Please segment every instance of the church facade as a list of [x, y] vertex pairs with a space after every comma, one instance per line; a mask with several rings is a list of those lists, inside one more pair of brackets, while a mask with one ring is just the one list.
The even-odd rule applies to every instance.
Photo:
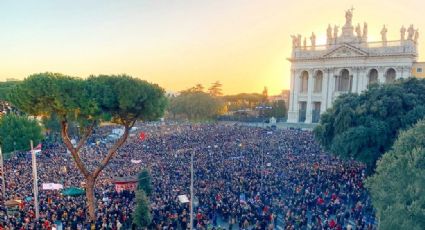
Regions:
[[373, 42], [368, 42], [368, 31], [367, 24], [352, 26], [353, 9], [346, 11], [346, 22], [339, 33], [339, 26], [327, 27], [327, 44], [316, 46], [316, 37], [314, 33], [310, 37], [310, 45], [307, 46], [306, 38], [301, 42], [301, 35], [292, 36], [293, 47], [292, 54], [288, 59], [291, 63], [291, 92], [288, 113], [288, 123], [317, 123], [322, 113], [328, 108], [332, 106], [332, 102], [340, 95], [348, 92], [359, 93], [366, 89], [369, 84], [377, 83], [382, 84], [389, 83], [400, 78], [407, 78], [412, 76], [412, 69], [417, 60], [417, 43], [419, 35], [418, 31], [411, 24], [408, 28], [402, 27], [400, 31], [400, 39], [391, 41], [387, 40], [387, 29], [384, 25], [381, 31], [381, 41]]

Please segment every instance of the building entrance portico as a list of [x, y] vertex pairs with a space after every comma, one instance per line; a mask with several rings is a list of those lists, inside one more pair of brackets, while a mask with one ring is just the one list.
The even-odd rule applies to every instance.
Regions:
[[358, 24], [353, 27], [353, 9], [346, 11], [346, 21], [339, 33], [339, 26], [328, 25], [326, 44], [316, 45], [314, 32], [310, 38], [311, 45], [301, 44], [302, 35], [292, 35], [293, 44], [292, 55], [288, 59], [291, 63], [291, 92], [288, 113], [288, 122], [295, 123], [299, 122], [308, 123], [317, 123], [320, 119], [320, 114], [330, 108], [334, 100], [340, 95], [346, 93], [361, 93], [371, 84], [379, 83], [380, 84], [393, 82], [397, 79], [410, 77], [412, 68], [417, 58], [417, 45], [418, 31], [414, 29], [412, 24], [407, 30], [400, 30], [400, 40], [388, 41], [386, 34], [388, 29], [384, 26], [381, 31], [381, 41], [368, 42], [368, 24], [363, 22], [363, 28]]

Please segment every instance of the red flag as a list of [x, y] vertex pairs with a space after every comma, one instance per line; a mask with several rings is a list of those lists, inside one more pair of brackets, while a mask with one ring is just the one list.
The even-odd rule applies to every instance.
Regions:
[[39, 144], [33, 149], [36, 150], [41, 150], [42, 146], [41, 142], [40, 144]]
[[146, 133], [145, 132], [141, 132], [139, 136], [140, 140], [142, 141], [146, 139]]

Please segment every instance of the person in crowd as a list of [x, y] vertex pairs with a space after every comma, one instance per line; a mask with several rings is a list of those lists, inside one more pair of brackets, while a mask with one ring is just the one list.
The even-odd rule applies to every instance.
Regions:
[[[96, 181], [96, 221], [90, 223], [86, 213], [85, 197], [66, 197], [56, 190], [42, 190], [41, 183], [60, 183], [67, 187], [81, 187], [84, 180], [62, 143], [43, 143], [42, 153], [38, 156], [39, 196], [40, 219], [36, 221], [32, 195], [32, 180], [31, 157], [26, 153], [20, 153], [5, 161], [5, 173], [7, 189], [5, 200], [22, 200], [15, 212], [8, 212], [0, 222], [0, 229], [49, 229], [60, 224], [65, 229], [133, 229], [132, 216], [135, 206], [135, 195], [133, 191], [117, 192], [112, 181], [115, 176], [135, 176], [145, 167], [152, 175], [153, 192], [149, 198], [152, 222], [148, 229], [188, 229], [190, 224], [190, 213], [189, 204], [180, 202], [177, 195], [186, 195], [190, 198], [190, 158], [194, 153], [194, 211], [193, 224], [196, 229], [275, 229], [279, 226], [284, 229], [376, 229], [371, 201], [363, 185], [365, 166], [355, 161], [344, 161], [324, 152], [315, 141], [311, 132], [294, 129], [271, 130], [234, 125], [207, 124], [199, 125], [171, 124], [162, 125], [137, 124], [147, 135], [146, 140], [140, 140], [137, 135], [131, 136]], [[104, 140], [113, 127], [100, 127], [79, 153], [91, 171], [104, 156], [111, 144]], [[3, 207], [1, 213], [6, 213]]]

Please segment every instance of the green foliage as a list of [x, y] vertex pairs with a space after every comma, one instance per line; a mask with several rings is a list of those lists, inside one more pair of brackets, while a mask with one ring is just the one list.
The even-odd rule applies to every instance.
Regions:
[[138, 190], [143, 190], [148, 197], [152, 194], [153, 186], [152, 188], [151, 176], [148, 170], [144, 169], [138, 174]]
[[149, 201], [144, 191], [143, 190], [139, 190], [137, 191], [136, 192], [136, 205], [135, 209], [133, 213], [133, 223], [137, 226], [142, 228], [144, 227], [148, 227], [151, 223], [152, 219], [151, 214], [149, 208]]
[[263, 95], [256, 93], [242, 93], [240, 94], [223, 96], [223, 100], [227, 105], [228, 103], [228, 110], [230, 111], [234, 111], [244, 109], [253, 109], [261, 103], [263, 99]]
[[61, 128], [58, 116], [54, 113], [49, 117], [43, 117], [42, 119], [42, 123], [46, 130], [52, 134], [59, 134], [61, 130]]
[[214, 82], [210, 88], [208, 88], [208, 92], [211, 96], [218, 97], [222, 96], [223, 95], [222, 90], [222, 85], [219, 81], [215, 81], [217, 82]]
[[171, 99], [170, 102], [169, 111], [174, 117], [179, 116], [184, 116], [190, 120], [205, 120], [210, 119], [214, 117], [219, 113], [222, 106], [221, 100], [208, 94], [204, 92], [198, 91], [183, 91], [180, 95]]
[[377, 160], [384, 153], [391, 147], [399, 131], [405, 129], [424, 117], [425, 113], [425, 79], [410, 78], [405, 80], [398, 81], [393, 84], [373, 85], [367, 90], [359, 95], [355, 94], [345, 94], [336, 99], [332, 107], [325, 112], [322, 116], [319, 124], [314, 131], [316, 139], [328, 150], [337, 155], [347, 158], [353, 158], [361, 161], [367, 164], [369, 171], [373, 170]]
[[12, 91], [20, 82], [18, 81], [8, 81], [6, 82], [0, 82], [0, 100], [4, 101], [5, 100], [7, 101], [9, 97], [9, 95]]
[[0, 139], [2, 150], [7, 153], [16, 150], [21, 150], [25, 151], [30, 150], [30, 140], [33, 140], [34, 145], [37, 145], [41, 141], [43, 137], [41, 128], [35, 120], [32, 120], [27, 117], [10, 114], [3, 116], [0, 120]]
[[421, 120], [412, 128], [401, 133], [394, 145], [392, 150], [384, 154], [377, 164], [376, 173], [367, 179], [366, 184], [371, 194], [374, 207], [376, 208], [378, 216], [380, 220], [380, 229], [409, 229], [416, 230], [425, 229], [425, 152], [425, 120]]
[[268, 117], [283, 118], [287, 116], [287, 110], [285, 105], [285, 101], [283, 100], [279, 100], [271, 103], [269, 103], [272, 108], [269, 112], [266, 113], [267, 118]]
[[56, 114], [60, 120], [65, 120], [70, 121], [75, 120], [79, 122], [81, 126], [85, 126], [91, 122], [107, 120], [111, 120], [119, 124], [125, 124], [137, 119], [146, 120], [154, 120], [163, 115], [166, 104], [166, 99], [164, 95], [164, 90], [158, 86], [139, 79], [130, 77], [126, 75], [117, 75], [109, 76], [103, 75], [90, 77], [86, 80], [84, 80], [55, 73], [43, 73], [32, 75], [26, 79], [12, 91], [11, 98], [12, 103], [26, 113], [34, 115], [42, 115], [49, 117]]

